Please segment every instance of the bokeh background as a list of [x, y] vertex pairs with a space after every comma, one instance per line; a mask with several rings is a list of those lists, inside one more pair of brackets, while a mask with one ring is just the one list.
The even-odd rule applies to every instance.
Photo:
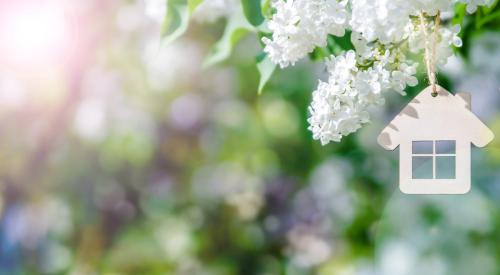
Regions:
[[[0, 175], [2, 195], [0, 201], [0, 274], [200, 274], [204, 275], [247, 274], [273, 275], [278, 274], [402, 275], [415, 274], [500, 274], [500, 142], [498, 138], [485, 149], [473, 149], [473, 189], [465, 196], [405, 196], [398, 189], [398, 152], [386, 152], [376, 144], [376, 136], [385, 125], [426, 83], [422, 69], [417, 87], [408, 89], [409, 96], [390, 95], [384, 108], [373, 110], [372, 123], [338, 143], [321, 146], [307, 129], [307, 107], [318, 79], [325, 76], [324, 65], [307, 60], [285, 70], [276, 71], [261, 95], [257, 94], [259, 78], [254, 59], [261, 49], [255, 34], [245, 36], [228, 59], [217, 66], [203, 69], [204, 58], [222, 34], [227, 13], [207, 13], [202, 22], [192, 21], [185, 35], [171, 44], [160, 43], [161, 20], [165, 12], [163, 1], [74, 0], [70, 1], [0, 1]], [[498, 6], [487, 24], [478, 16], [470, 18], [462, 32], [464, 45], [439, 73], [439, 84], [452, 91], [473, 93], [473, 110], [500, 138], [500, 23]]]

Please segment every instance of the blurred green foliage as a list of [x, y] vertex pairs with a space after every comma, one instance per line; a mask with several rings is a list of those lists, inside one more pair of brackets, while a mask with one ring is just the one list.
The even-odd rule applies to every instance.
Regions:
[[[487, 150], [473, 151], [474, 191], [467, 196], [403, 196], [397, 189], [397, 152], [387, 153], [377, 146], [375, 137], [389, 119], [427, 84], [421, 71], [418, 86], [407, 89], [408, 96], [388, 96], [386, 110], [374, 110], [373, 122], [357, 134], [346, 137], [342, 142], [324, 146], [311, 139], [307, 121], [311, 93], [325, 69], [319, 63], [303, 62], [285, 70], [276, 70], [260, 52], [259, 37], [265, 35], [259, 3], [247, 0], [238, 14], [209, 25], [189, 22], [195, 8], [201, 1], [171, 1], [162, 27], [144, 17], [142, 2], [117, 2], [104, 9], [99, 1], [90, 1], [102, 11], [89, 17], [89, 27], [101, 35], [90, 62], [72, 77], [63, 72], [59, 78], [44, 81], [45, 85], [28, 85], [26, 102], [1, 107], [0, 171], [3, 185], [2, 216], [0, 227], [0, 274], [287, 274], [364, 274], [382, 275], [413, 274], [500, 274], [500, 214], [498, 202], [500, 195], [500, 145], [497, 140]], [[492, 85], [498, 95], [498, 72], [472, 66], [471, 51], [483, 36], [492, 36], [496, 41], [491, 50], [498, 56], [500, 43], [499, 5], [497, 0], [491, 9], [482, 8], [475, 17], [465, 17], [461, 5], [455, 22], [461, 24], [464, 46], [458, 50], [465, 65], [456, 72], [443, 71], [439, 76], [439, 84], [452, 91], [477, 76], [491, 76], [479, 81], [486, 89]], [[496, 134], [500, 136], [499, 98], [494, 93], [473, 95], [478, 98], [489, 96], [478, 106]], [[310, 55], [313, 61], [352, 48], [347, 34], [343, 38], [330, 37], [326, 47], [317, 49]], [[68, 88], [57, 95], [50, 106], [36, 97], [46, 97], [46, 88], [59, 91], [61, 86]], [[157, 42], [161, 28], [165, 42]], [[203, 64], [220, 65], [202, 69]]]

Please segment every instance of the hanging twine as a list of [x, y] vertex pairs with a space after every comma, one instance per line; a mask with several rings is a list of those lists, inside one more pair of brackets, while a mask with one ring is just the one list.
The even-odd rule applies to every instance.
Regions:
[[431, 38], [428, 33], [425, 20], [424, 13], [420, 13], [420, 20], [422, 31], [424, 32], [425, 46], [425, 62], [427, 74], [430, 84], [432, 87], [432, 96], [438, 96], [436, 85], [437, 83], [435, 67], [436, 46], [437, 42], [440, 23], [440, 12], [438, 11], [435, 18], [432, 43], [430, 42]]

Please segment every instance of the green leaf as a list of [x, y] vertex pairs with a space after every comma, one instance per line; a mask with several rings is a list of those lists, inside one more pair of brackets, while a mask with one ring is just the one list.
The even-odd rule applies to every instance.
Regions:
[[327, 40], [327, 46], [331, 53], [335, 54], [333, 55], [337, 55], [342, 52], [347, 51], [351, 49], [355, 49], [351, 41], [351, 33], [350, 31], [346, 31], [344, 35], [345, 36], [339, 37], [329, 34]]
[[259, 26], [264, 20], [264, 18], [262, 14], [261, 1], [262, 0], [241, 0], [242, 5], [245, 17], [247, 18], [248, 22], [254, 26]]
[[187, 1], [183, 0], [169, 0], [167, 4], [167, 13], [163, 22], [162, 28], [161, 35], [163, 39], [163, 43], [169, 43], [173, 41], [183, 34], [187, 30], [189, 19], [189, 12], [188, 8]]
[[249, 31], [253, 31], [254, 29], [244, 18], [242, 12], [237, 12], [232, 14], [228, 21], [222, 37], [213, 47], [204, 62], [203, 66], [204, 68], [212, 66], [228, 58], [236, 45]]
[[272, 9], [271, 0], [263, 0], [262, 7], [262, 13], [265, 17], [270, 18], [272, 17]]
[[269, 80], [273, 73], [276, 67], [276, 63], [275, 65], [264, 52], [261, 55], [257, 57], [257, 68], [260, 75], [260, 77], [258, 89], [258, 94], [261, 94], [265, 85]]
[[314, 61], [323, 60], [331, 55], [338, 55], [344, 52], [355, 48], [350, 40], [351, 32], [347, 31], [342, 37], [338, 37], [330, 34], [327, 38], [327, 47], [317, 47], [309, 54], [309, 58]]
[[455, 8], [455, 15], [452, 21], [452, 22], [454, 25], [458, 24], [462, 26], [463, 26], [464, 19], [466, 15], [466, 4], [457, 4]]
[[494, 11], [497, 7], [496, 6], [498, 5], [499, 1], [497, 0], [496, 1], [491, 3], [490, 5], [484, 6], [479, 7], [482, 11], [484, 15], [487, 15]]
[[196, 8], [204, 1], [202, 0], [188, 0], [188, 5], [190, 13], [193, 13]]
[[327, 48], [315, 47], [313, 51], [310, 53], [308, 55], [311, 60], [316, 61], [322, 60], [332, 54]]
[[198, 6], [204, 0], [168, 0], [167, 5], [167, 13], [163, 22], [162, 27], [161, 35], [163, 39], [163, 43], [168, 44], [175, 40], [185, 33], [188, 28], [190, 16]]
[[478, 22], [477, 24], [478, 28], [480, 28], [484, 25], [490, 22], [495, 20], [500, 19], [500, 9], [499, 11], [492, 13], [486, 16], [481, 18]]

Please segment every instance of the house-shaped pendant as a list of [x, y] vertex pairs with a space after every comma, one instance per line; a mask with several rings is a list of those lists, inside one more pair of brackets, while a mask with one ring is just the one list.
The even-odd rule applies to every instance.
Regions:
[[471, 189], [471, 143], [478, 147], [485, 147], [494, 137], [494, 133], [471, 112], [470, 94], [466, 93], [452, 94], [441, 87], [437, 85], [437, 96], [432, 96], [432, 87], [429, 86], [417, 95], [383, 130], [378, 137], [378, 143], [387, 150], [395, 150], [399, 145], [400, 159], [400, 190], [407, 194], [465, 194]]

